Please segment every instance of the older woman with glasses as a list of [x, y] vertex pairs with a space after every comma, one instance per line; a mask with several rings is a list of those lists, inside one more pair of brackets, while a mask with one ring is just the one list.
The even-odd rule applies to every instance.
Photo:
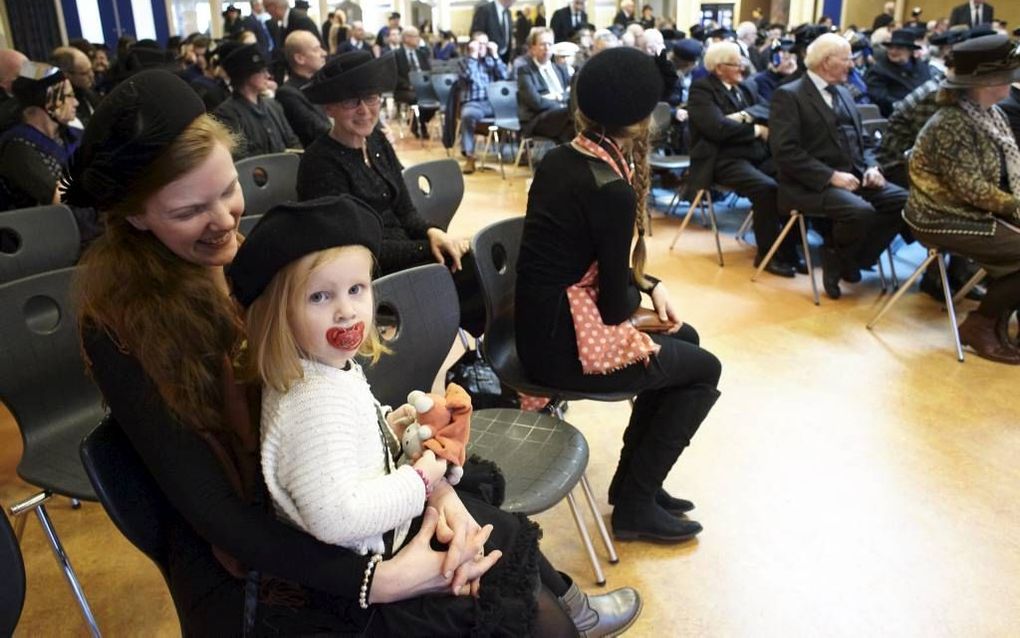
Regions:
[[454, 274], [461, 305], [462, 326], [477, 337], [484, 327], [484, 313], [473, 267], [465, 261], [470, 259], [468, 238], [455, 238], [423, 219], [415, 209], [401, 175], [403, 167], [378, 124], [382, 93], [392, 91], [396, 81], [396, 66], [393, 54], [374, 59], [368, 52], [354, 51], [335, 57], [302, 89], [312, 103], [322, 105], [326, 113], [334, 122], [332, 129], [309, 146], [302, 158], [298, 174], [297, 193], [302, 201], [329, 195], [351, 194], [363, 200], [382, 216], [384, 227], [383, 243], [378, 258], [382, 275], [432, 262], [446, 263]]

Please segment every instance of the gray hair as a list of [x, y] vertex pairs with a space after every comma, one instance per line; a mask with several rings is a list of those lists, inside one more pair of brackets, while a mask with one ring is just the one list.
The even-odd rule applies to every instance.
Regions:
[[839, 34], [831, 33], [827, 33], [818, 37], [808, 46], [804, 60], [806, 67], [811, 70], [815, 70], [823, 63], [825, 59], [833, 55], [850, 51], [851, 47], [848, 41]]
[[704, 53], [703, 60], [704, 67], [710, 72], [714, 72], [719, 65], [724, 63], [733, 58], [740, 60], [741, 54], [739, 46], [735, 42], [729, 41], [713, 42]]

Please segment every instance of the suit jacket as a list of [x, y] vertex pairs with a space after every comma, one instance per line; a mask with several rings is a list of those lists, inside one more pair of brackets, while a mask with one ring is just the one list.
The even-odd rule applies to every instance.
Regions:
[[567, 41], [571, 38], [576, 30], [588, 23], [588, 17], [585, 11], [580, 11], [580, 25], [576, 27], [573, 24], [573, 12], [571, 6], [565, 6], [553, 12], [550, 22], [550, 26], [554, 34], [555, 42]]
[[347, 53], [351, 51], [360, 50], [365, 50], [371, 52], [370, 48], [364, 40], [359, 41], [356, 45], [352, 40], [349, 39], [342, 42], [338, 48], [337, 54]]
[[[853, 164], [853, 154], [844, 141], [838, 129], [836, 116], [806, 73], [798, 80], [777, 88], [771, 100], [769, 142], [772, 156], [777, 167], [781, 207], [802, 209], [808, 211], [821, 209], [821, 194], [828, 185], [834, 171], [860, 173]], [[837, 90], [844, 107], [850, 110], [861, 146], [856, 149], [866, 167], [878, 166], [873, 149], [866, 145], [870, 137], [864, 135], [860, 116], [849, 92], [840, 85]]]
[[[517, 74], [518, 90], [517, 94], [519, 118], [522, 124], [531, 120], [542, 112], [552, 109], [566, 107], [566, 102], [556, 101], [548, 97], [550, 90], [537, 65], [533, 60], [529, 58], [527, 64], [520, 67]], [[569, 92], [571, 84], [569, 73], [564, 65], [552, 63], [565, 92]]]
[[[412, 69], [407, 56], [406, 49], [402, 46], [395, 50], [394, 55], [397, 68], [397, 82], [394, 91], [395, 95], [400, 93], [414, 95], [414, 88], [411, 82], [409, 75]], [[427, 48], [419, 48], [413, 51], [418, 60], [419, 68], [422, 71], [430, 71], [431, 69], [429, 53]]]
[[302, 146], [306, 148], [320, 136], [331, 129], [331, 122], [321, 106], [312, 104], [300, 89], [310, 80], [291, 74], [287, 81], [276, 92], [275, 99], [282, 106], [288, 122], [301, 142]]
[[616, 14], [613, 21], [613, 25], [619, 25], [625, 28], [631, 23], [636, 21], [639, 19], [634, 15], [628, 16], [621, 8]]
[[714, 181], [713, 177], [715, 163], [721, 159], [745, 159], [757, 165], [768, 158], [768, 148], [763, 141], [755, 137], [754, 124], [739, 122], [726, 116], [746, 109], [759, 103], [757, 97], [749, 84], [742, 83], [736, 87], [743, 100], [739, 103], [730, 93], [722, 82], [714, 74], [693, 82], [687, 106], [691, 141], [691, 167], [689, 175], [689, 188], [698, 189], [710, 187]]
[[254, 14], [250, 14], [241, 20], [242, 29], [250, 31], [255, 34], [257, 40], [257, 44], [265, 57], [268, 59], [270, 52], [270, 38], [272, 38], [269, 23], [274, 21], [270, 20], [266, 23], [262, 23]]
[[[959, 25], [966, 25], [970, 27], [977, 26], [972, 23], [972, 16], [969, 2], [957, 6], [951, 11], [950, 26]], [[985, 4], [981, 8], [981, 20], [979, 24], [985, 24], [990, 23], [993, 19], [994, 13], [994, 9], [991, 5]]]
[[1011, 128], [1016, 139], [1020, 145], [1020, 89], [1013, 85], [1010, 90], [1010, 95], [997, 105], [1006, 113]]
[[513, 38], [514, 22], [513, 15], [508, 12], [507, 22], [510, 33], [509, 39], [500, 21], [500, 14], [503, 10], [502, 5], [496, 2], [482, 2], [475, 7], [470, 30], [471, 33], [481, 31], [486, 33], [491, 41], [497, 44], [500, 56], [506, 63], [513, 50]]

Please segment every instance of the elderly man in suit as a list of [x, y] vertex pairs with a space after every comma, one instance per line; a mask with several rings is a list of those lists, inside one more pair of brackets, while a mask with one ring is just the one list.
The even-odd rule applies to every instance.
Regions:
[[781, 209], [794, 209], [830, 218], [832, 225], [831, 232], [825, 232], [826, 244], [822, 251], [824, 289], [830, 298], [840, 298], [840, 279], [853, 283], [861, 279], [860, 269], [873, 265], [903, 224], [901, 214], [908, 195], [904, 189], [886, 182], [870, 145], [870, 137], [864, 134], [859, 113], [849, 93], [843, 86], [853, 63], [850, 44], [840, 35], [829, 33], [819, 37], [809, 45], [805, 58], [807, 72], [797, 80], [780, 87], [773, 95], [770, 112], [770, 146], [778, 171]]
[[499, 55], [505, 64], [509, 62], [514, 50], [513, 37], [514, 24], [510, 9], [514, 0], [491, 0], [476, 5], [472, 19], [470, 30], [471, 34], [482, 32], [487, 34], [490, 41], [496, 43]]
[[[394, 98], [397, 102], [412, 105], [417, 104], [417, 96], [410, 77], [411, 72], [431, 71], [429, 50], [420, 46], [421, 42], [418, 28], [409, 26], [402, 31], [402, 44], [393, 50], [397, 68], [397, 82], [394, 92]], [[436, 112], [435, 108], [419, 108], [418, 116], [412, 121], [411, 128], [414, 135], [425, 139], [429, 137], [427, 125]]]
[[311, 79], [316, 72], [324, 66], [326, 59], [326, 53], [318, 39], [309, 31], [300, 30], [290, 33], [285, 42], [284, 49], [289, 69], [288, 79], [277, 89], [275, 96], [277, 102], [282, 106], [288, 121], [305, 148], [332, 128], [332, 124], [321, 106], [312, 104], [301, 90]]
[[553, 35], [550, 28], [535, 28], [530, 33], [527, 41], [530, 59], [517, 71], [518, 89], [518, 113], [524, 136], [536, 135], [553, 139], [559, 142], [566, 142], [573, 138], [573, 124], [569, 108], [570, 75], [565, 65], [554, 63], [552, 59]]
[[550, 26], [553, 31], [555, 42], [569, 41], [576, 31], [588, 24], [588, 19], [587, 14], [584, 9], [584, 0], [571, 0], [569, 4], [555, 11], [552, 15], [550, 22]]
[[965, 25], [972, 28], [978, 25], [991, 23], [994, 18], [994, 8], [982, 0], [971, 0], [968, 2], [957, 6], [952, 10], [950, 20], [950, 26], [961, 25]]
[[[769, 129], [749, 114], [748, 110], [760, 101], [751, 86], [743, 82], [742, 69], [744, 65], [741, 49], [734, 42], [721, 42], [708, 47], [703, 61], [710, 74], [692, 83], [687, 106], [691, 138], [691, 166], [688, 183], [692, 189], [708, 188], [717, 183], [752, 200], [754, 212], [754, 229], [757, 246], [756, 267], [778, 237], [780, 225], [777, 204], [777, 185], [767, 143]], [[794, 277], [799, 259], [791, 245], [775, 256], [766, 267], [767, 271], [778, 276]]]

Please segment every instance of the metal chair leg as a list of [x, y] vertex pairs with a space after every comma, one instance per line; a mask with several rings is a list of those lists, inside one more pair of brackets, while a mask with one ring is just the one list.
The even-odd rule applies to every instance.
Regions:
[[607, 582], [597, 555], [594, 548], [591, 537], [576, 502], [572, 492], [568, 492], [567, 498], [570, 509], [582, 541], [593, 569], [597, 584], [601, 586]]
[[962, 345], [959, 334], [956, 314], [948, 279], [945, 262], [939, 254], [938, 261], [940, 277], [944, 296], [946, 300], [946, 307], [951, 329], [955, 344], [957, 355], [958, 362], [964, 362], [964, 355]]
[[496, 149], [499, 167], [502, 179], [506, 181], [506, 175], [505, 173], [502, 149], [502, 145], [499, 134], [499, 130], [498, 129], [492, 132], [496, 143]]
[[904, 284], [897, 289], [893, 296], [889, 298], [879, 311], [866, 325], [869, 330], [873, 328], [892, 307], [924, 272], [931, 263], [938, 255], [937, 251], [929, 249], [927, 257], [910, 276]]
[[[770, 248], [764, 259], [760, 263], [756, 271], [751, 277], [751, 281], [754, 282], [771, 260], [776, 252], [791, 230], [800, 214], [793, 211], [790, 216], [790, 218], [784, 226], [779, 236]], [[809, 256], [805, 255], [806, 261], [809, 259]]]
[[752, 208], [745, 217], [741, 225], [738, 229], [736, 235], [736, 241], [746, 243], [746, 235], [751, 227], [753, 221], [754, 213]]
[[814, 305], [818, 306], [820, 303], [820, 299], [813, 265], [808, 240], [806, 221], [803, 215], [798, 213], [797, 216], [801, 235], [802, 247], [805, 257], [805, 261], [812, 288], [813, 298]]
[[615, 564], [619, 562], [619, 558], [612, 539], [605, 524], [604, 520], [598, 509], [597, 503], [585, 472], [583, 473], [580, 482], [584, 493], [598, 530], [607, 551], [610, 564]]
[[723, 254], [721, 249], [721, 245], [717, 221], [717, 220], [711, 195], [709, 192], [707, 199], [707, 210], [717, 249], [718, 261], [720, 267], [724, 266]]
[[673, 250], [681, 234], [685, 230], [702, 199], [705, 193], [705, 189], [701, 189], [696, 194], [694, 199], [691, 203], [687, 212], [670, 246], [670, 251]]
[[881, 256], [877, 262], [879, 276], [880, 278], [881, 294], [885, 294], [887, 291], [887, 282], [884, 270], [882, 263]]
[[899, 286], [898, 278], [895, 266], [893, 246], [892, 243], [886, 251], [891, 277], [892, 286], [894, 290]]
[[964, 285], [952, 298], [953, 304], [957, 303], [967, 295], [988, 273], [981, 267]]

